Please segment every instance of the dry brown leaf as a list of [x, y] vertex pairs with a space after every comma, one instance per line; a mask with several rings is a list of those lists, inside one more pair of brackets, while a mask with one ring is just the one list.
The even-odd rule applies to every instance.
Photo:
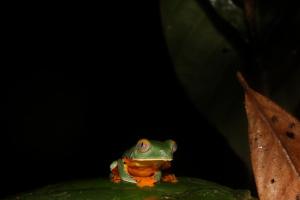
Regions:
[[300, 125], [299, 121], [270, 100], [249, 87], [241, 74], [238, 74], [238, 78], [242, 85], [245, 91], [245, 104], [248, 120], [248, 130], [251, 156], [252, 166], [254, 172], [256, 184], [260, 200], [300, 200]]

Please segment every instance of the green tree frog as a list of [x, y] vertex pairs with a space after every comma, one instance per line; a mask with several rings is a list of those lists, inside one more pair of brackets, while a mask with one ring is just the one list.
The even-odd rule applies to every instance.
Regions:
[[147, 186], [152, 187], [156, 183], [160, 181], [174, 183], [178, 182], [175, 175], [168, 172], [171, 166], [171, 162], [173, 159], [173, 154], [176, 150], [177, 146], [174, 140], [159, 141], [144, 139], [140, 139], [137, 144], [125, 152], [121, 158], [117, 160], [112, 162], [110, 166], [111, 174], [111, 180], [116, 183], [122, 181], [134, 183], [141, 187]]

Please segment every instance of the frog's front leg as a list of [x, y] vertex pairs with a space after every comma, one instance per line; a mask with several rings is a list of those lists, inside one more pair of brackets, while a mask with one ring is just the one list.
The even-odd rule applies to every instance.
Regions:
[[127, 166], [124, 162], [124, 160], [123, 159], [119, 159], [118, 162], [118, 169], [120, 177], [123, 181], [131, 182], [132, 183], [136, 183], [136, 179], [135, 181], [132, 176], [128, 173]]

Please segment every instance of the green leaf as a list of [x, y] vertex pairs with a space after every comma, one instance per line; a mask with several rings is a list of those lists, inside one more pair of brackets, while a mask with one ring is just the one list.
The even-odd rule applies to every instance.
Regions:
[[224, 19], [229, 23], [244, 36], [246, 40], [247, 34], [247, 28], [245, 22], [244, 16], [243, 9], [239, 7], [231, 0], [209, 0], [210, 4], [214, 7], [215, 11]]
[[300, 12], [295, 12], [300, 8], [284, 3], [284, 10], [280, 8], [281, 2], [272, 7], [265, 3], [259, 2], [257, 12], [259, 16], [255, 25], [258, 29], [258, 33], [254, 31], [252, 36], [247, 35], [242, 9], [234, 4], [229, 0], [161, 0], [161, 17], [169, 52], [174, 64], [177, 75], [187, 93], [198, 109], [225, 137], [235, 152], [243, 159], [250, 169], [249, 152], [247, 138], [247, 125], [243, 106], [242, 91], [236, 80], [236, 72], [241, 70], [247, 72], [245, 77], [250, 76], [249, 81], [251, 85], [255, 85], [257, 89], [270, 97], [296, 116], [300, 116], [300, 113], [295, 113], [296, 109], [300, 110], [300, 94], [299, 90], [300, 82], [300, 44], [299, 40], [300, 30]]
[[243, 110], [242, 92], [236, 80], [235, 75], [241, 62], [239, 54], [215, 27], [207, 16], [205, 10], [194, 0], [161, 0], [161, 15], [167, 43], [178, 77], [185, 88], [187, 93], [195, 104], [201, 113], [207, 117], [227, 139], [229, 143], [235, 151], [245, 162], [249, 164], [249, 157], [247, 145], [246, 120]]
[[198, 199], [205, 200], [254, 200], [251, 196], [249, 191], [234, 190], [211, 182], [193, 178], [180, 177], [178, 183], [174, 184], [165, 183], [161, 183], [152, 188], [138, 188], [135, 184], [127, 183], [121, 183], [117, 184], [111, 182], [107, 179], [99, 179], [79, 181], [70, 182], [47, 186], [38, 190], [5, 199], [3, 200], [14, 200], [18, 199], [23, 200], [101, 200], [168, 200], [194, 200]]

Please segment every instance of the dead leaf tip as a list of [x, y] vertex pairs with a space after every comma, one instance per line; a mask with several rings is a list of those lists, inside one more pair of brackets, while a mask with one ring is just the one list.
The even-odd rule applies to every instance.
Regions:
[[237, 78], [244, 90], [249, 90], [249, 88], [248, 84], [244, 78], [241, 72], [238, 71], [237, 74]]

